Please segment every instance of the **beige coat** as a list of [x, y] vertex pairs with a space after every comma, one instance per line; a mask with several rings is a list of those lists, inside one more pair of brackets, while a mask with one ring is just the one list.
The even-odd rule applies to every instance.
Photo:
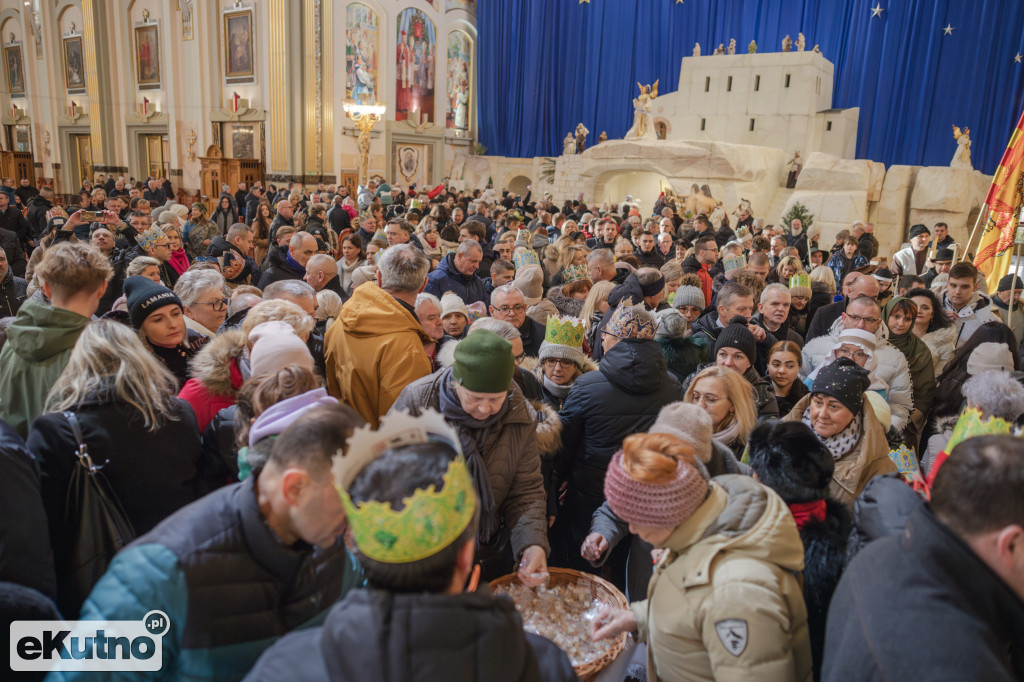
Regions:
[[[865, 400], [863, 404], [863, 427], [861, 438], [851, 451], [836, 462], [833, 476], [829, 488], [830, 496], [837, 501], [851, 506], [867, 484], [873, 477], [898, 472], [889, 455], [889, 448], [884, 431], [869, 402]], [[800, 421], [811, 399], [810, 394], [800, 400], [789, 413], [783, 417], [782, 421]]]
[[722, 475], [711, 481], [709, 496], [690, 519], [676, 529], [665, 544], [669, 551], [657, 566], [648, 588], [648, 600], [631, 604], [638, 623], [639, 640], [648, 642], [648, 678], [665, 682], [701, 681], [784, 682], [811, 680], [812, 668], [806, 609], [797, 574], [804, 566], [804, 553], [798, 530], [785, 502], [774, 492], [746, 476]]

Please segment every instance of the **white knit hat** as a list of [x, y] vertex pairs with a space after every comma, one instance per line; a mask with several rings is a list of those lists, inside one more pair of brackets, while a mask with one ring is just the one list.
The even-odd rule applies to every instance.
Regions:
[[970, 355], [967, 364], [967, 373], [972, 376], [984, 371], [997, 370], [1012, 372], [1014, 368], [1013, 359], [1010, 349], [1003, 343], [988, 342], [980, 344]]
[[468, 322], [469, 318], [469, 311], [464, 301], [456, 294], [452, 292], [446, 292], [441, 299], [441, 318], [443, 319], [451, 314], [460, 313], [465, 317]]

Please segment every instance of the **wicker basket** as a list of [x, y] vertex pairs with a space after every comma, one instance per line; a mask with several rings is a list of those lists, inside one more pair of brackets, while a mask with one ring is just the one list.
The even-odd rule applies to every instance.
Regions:
[[[614, 608], [630, 608], [627, 599], [615, 586], [600, 577], [571, 569], [548, 567], [549, 576], [548, 585], [552, 587], [567, 584], [583, 583], [588, 585], [593, 598]], [[600, 672], [610, 665], [623, 652], [628, 640], [628, 633], [622, 633], [615, 639], [607, 652], [594, 660], [573, 667], [581, 682], [592, 682]], [[489, 582], [492, 592], [499, 587], [506, 587], [520, 582], [517, 574], [510, 574]]]

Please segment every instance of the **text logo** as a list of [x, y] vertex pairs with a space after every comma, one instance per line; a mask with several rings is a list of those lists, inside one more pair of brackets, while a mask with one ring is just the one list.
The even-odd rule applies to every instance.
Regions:
[[162, 639], [171, 625], [165, 612], [153, 610], [140, 621], [14, 621], [10, 630], [10, 666], [13, 671], [158, 672], [162, 666]]

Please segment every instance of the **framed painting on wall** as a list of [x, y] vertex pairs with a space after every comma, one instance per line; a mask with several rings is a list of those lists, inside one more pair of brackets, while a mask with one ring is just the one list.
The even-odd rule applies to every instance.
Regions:
[[229, 83], [249, 83], [254, 82], [253, 26], [253, 13], [251, 9], [233, 9], [223, 13], [224, 66], [225, 79]]
[[457, 30], [448, 34], [447, 55], [446, 123], [446, 128], [465, 131], [469, 129], [469, 116], [471, 99], [473, 42], [465, 32]]
[[138, 87], [140, 90], [157, 89], [161, 88], [161, 77], [158, 26], [154, 23], [135, 27], [136, 57], [137, 66], [136, 71]]
[[23, 97], [25, 93], [25, 86], [22, 56], [20, 43], [12, 43], [4, 46], [5, 67], [6, 69], [8, 89], [12, 97]]
[[352, 3], [346, 9], [346, 99], [373, 102], [377, 100], [378, 68], [378, 52], [379, 22], [377, 14], [369, 7], [361, 3]]
[[86, 81], [81, 33], [63, 37], [64, 64], [65, 70], [65, 81], [68, 92], [72, 94], [84, 93], [86, 89]]
[[431, 145], [402, 142], [393, 142], [393, 168], [392, 177], [405, 187], [415, 183], [418, 186], [429, 186], [431, 174]]
[[412, 113], [414, 119], [420, 118], [424, 121], [434, 121], [434, 93], [436, 40], [434, 24], [425, 13], [417, 9], [406, 9], [398, 15], [397, 57], [395, 121], [407, 120]]

